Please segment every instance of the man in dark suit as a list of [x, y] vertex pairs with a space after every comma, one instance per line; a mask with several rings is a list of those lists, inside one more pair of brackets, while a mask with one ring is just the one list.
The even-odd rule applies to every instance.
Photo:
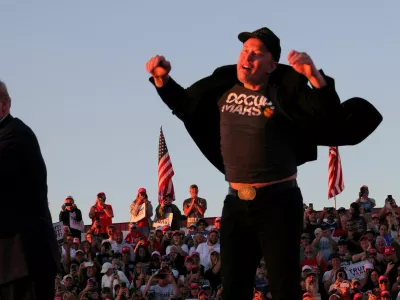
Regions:
[[47, 173], [46, 168], [37, 139], [32, 130], [19, 119], [10, 115], [11, 100], [5, 84], [0, 81], [0, 202], [2, 214], [0, 221], [0, 299], [15, 300], [46, 300], [54, 299], [54, 278], [60, 267], [60, 255], [48, 205], [47, 192]]
[[[161, 56], [154, 57], [147, 62], [146, 69], [153, 76], [149, 79], [156, 87], [158, 93], [164, 102], [183, 123], [196, 144], [210, 162], [224, 174], [229, 186], [223, 209], [221, 223], [221, 257], [223, 276], [223, 299], [252, 299], [255, 273], [261, 257], [265, 258], [271, 294], [274, 299], [300, 299], [300, 272], [293, 271], [299, 264], [300, 235], [302, 231], [303, 199], [296, 182], [298, 166], [317, 159], [317, 145], [337, 146], [358, 144], [373, 132], [383, 119], [372, 105], [363, 99], [355, 98], [341, 103], [335, 89], [334, 80], [316, 68], [311, 58], [305, 53], [292, 50], [287, 57], [290, 66], [279, 64], [281, 50], [279, 38], [267, 27], [251, 32], [239, 33], [239, 40], [244, 44], [236, 65], [217, 68], [212, 75], [202, 79], [185, 89], [178, 85], [169, 75], [172, 65]], [[252, 253], [251, 260], [241, 260], [242, 255], [251, 248]], [[281, 215], [291, 220], [283, 225], [280, 221]]]

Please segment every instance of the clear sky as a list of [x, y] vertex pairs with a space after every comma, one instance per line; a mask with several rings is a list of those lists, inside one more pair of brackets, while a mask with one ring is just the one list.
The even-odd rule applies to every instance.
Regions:
[[[114, 222], [129, 221], [129, 205], [140, 187], [147, 187], [150, 200], [156, 205], [157, 185], [157, 159], [159, 128], [162, 124], [175, 172], [174, 181], [177, 199], [176, 203], [182, 210], [182, 201], [189, 195], [188, 188], [193, 182], [199, 185], [200, 195], [208, 200], [207, 216], [219, 216], [228, 186], [223, 177], [201, 154], [178, 119], [174, 117], [158, 97], [145, 72], [145, 62], [155, 54], [164, 54], [172, 63], [172, 76], [184, 87], [207, 75], [220, 65], [236, 63], [241, 46], [236, 35], [242, 31], [251, 31], [267, 25], [281, 38], [283, 64], [290, 49], [309, 52], [317, 66], [336, 79], [337, 90], [342, 100], [355, 96], [364, 97], [374, 104], [384, 116], [384, 121], [375, 133], [358, 146], [340, 148], [346, 189], [337, 199], [338, 206], [347, 206], [356, 199], [360, 186], [366, 183], [370, 188], [370, 194], [381, 206], [388, 193], [398, 198], [400, 162], [398, 158], [400, 121], [397, 120], [400, 109], [398, 90], [400, 83], [399, 37], [400, 23], [398, 16], [400, 2], [396, 1], [239, 1], [101, 1], [97, 0], [75, 1], [3, 1], [0, 7], [0, 78], [7, 83], [13, 102], [12, 113], [30, 125], [37, 134], [48, 169], [49, 200], [54, 222], [57, 218], [65, 195], [73, 195], [84, 216], [85, 224], [89, 223], [88, 213], [97, 193], [103, 190], [107, 195], [107, 200], [114, 208]], [[328, 148], [320, 147], [318, 161], [299, 167], [299, 182], [306, 203], [313, 202], [315, 207], [333, 206], [333, 201], [327, 201], [327, 170]]]

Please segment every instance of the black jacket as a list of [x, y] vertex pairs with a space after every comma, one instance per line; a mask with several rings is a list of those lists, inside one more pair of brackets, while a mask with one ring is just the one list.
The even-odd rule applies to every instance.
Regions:
[[20, 120], [9, 115], [0, 124], [0, 200], [2, 215], [0, 219], [0, 285], [20, 278], [27, 274], [31, 276], [55, 276], [59, 268], [60, 256], [57, 242], [48, 205], [47, 171], [36, 136], [31, 129]]
[[[280, 64], [270, 77], [268, 95], [278, 105], [277, 109], [293, 122], [297, 130], [296, 153], [298, 166], [317, 159], [317, 146], [338, 146], [355, 145], [361, 142], [371, 134], [382, 121], [382, 116], [369, 102], [361, 98], [353, 98], [341, 103], [335, 89], [334, 80], [324, 75], [328, 85], [320, 89], [313, 89], [308, 86], [308, 80], [302, 75], [293, 70], [290, 66]], [[156, 89], [162, 100], [183, 123], [194, 141], [207, 159], [219, 170], [224, 174], [224, 168], [220, 148], [220, 114], [217, 102], [223, 94], [236, 84], [240, 83], [237, 78], [236, 65], [229, 65], [218, 68], [209, 76], [198, 81], [186, 89], [177, 84], [172, 78], [162, 87]], [[150, 77], [150, 82], [154, 83], [154, 79]]]
[[173, 231], [176, 230], [180, 230], [181, 226], [182, 216], [181, 212], [178, 207], [174, 204], [169, 205], [171, 206], [165, 206], [161, 214], [161, 205], [158, 205], [156, 208], [156, 218], [158, 219], [162, 219], [163, 217], [163, 215], [167, 208], [170, 207], [172, 211], [173, 216], [172, 221], [171, 228]]
[[[81, 210], [76, 207], [75, 207], [70, 211], [66, 209], [64, 211], [60, 211], [59, 217], [59, 221], [63, 221], [63, 225], [70, 227], [70, 217], [69, 213], [71, 212], [71, 213], [75, 212], [76, 216], [76, 221], [79, 222], [82, 220], [82, 215]], [[81, 239], [81, 231], [74, 229], [70, 228], [70, 230], [72, 234], [72, 236]]]

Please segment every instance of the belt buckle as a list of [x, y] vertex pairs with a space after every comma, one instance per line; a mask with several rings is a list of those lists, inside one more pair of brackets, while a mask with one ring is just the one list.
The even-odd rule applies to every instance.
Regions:
[[238, 191], [238, 195], [239, 199], [249, 201], [254, 200], [254, 199], [256, 196], [256, 189], [252, 186], [243, 186], [245, 187], [241, 187]]

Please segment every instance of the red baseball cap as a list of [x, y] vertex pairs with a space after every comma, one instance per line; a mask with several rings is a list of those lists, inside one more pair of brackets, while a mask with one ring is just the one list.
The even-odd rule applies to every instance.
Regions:
[[393, 246], [387, 246], [386, 248], [385, 246], [384, 256], [386, 256], [391, 255], [395, 253], [395, 250]]
[[218, 229], [214, 228], [212, 228], [209, 232], [209, 234], [213, 233], [217, 233], [215, 234], [219, 235], [219, 233]]
[[383, 275], [379, 277], [378, 282], [381, 282], [383, 280], [387, 280], [389, 279], [385, 276]]
[[200, 289], [200, 285], [196, 283], [192, 283], [191, 285], [190, 283], [190, 289]]
[[122, 250], [122, 253], [130, 253], [130, 247], [127, 246], [123, 246], [121, 250]]
[[138, 194], [142, 193], [146, 193], [147, 195], [147, 192], [145, 188], [139, 188], [138, 190]]

